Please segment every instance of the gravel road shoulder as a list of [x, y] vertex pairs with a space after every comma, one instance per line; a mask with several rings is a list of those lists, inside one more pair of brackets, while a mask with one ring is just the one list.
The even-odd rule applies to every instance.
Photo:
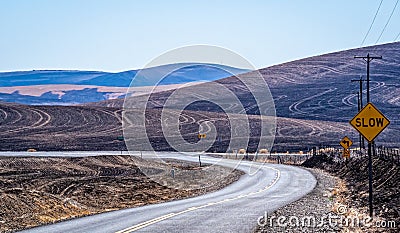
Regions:
[[[306, 169], [309, 171], [317, 178], [317, 184], [314, 190], [304, 197], [271, 213], [267, 213], [267, 221], [265, 221], [265, 217], [259, 221], [255, 232], [259, 233], [270, 232], [335, 232], [340, 231], [340, 227], [334, 227], [330, 226], [327, 219], [325, 219], [332, 211], [334, 204], [334, 197], [332, 196], [332, 192], [339, 181], [339, 179], [321, 170], [315, 169]], [[321, 224], [322, 221], [325, 224]]]

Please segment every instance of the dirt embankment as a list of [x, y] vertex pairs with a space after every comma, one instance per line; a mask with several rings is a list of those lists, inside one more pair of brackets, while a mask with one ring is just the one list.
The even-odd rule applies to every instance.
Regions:
[[[364, 213], [368, 213], [368, 158], [353, 158], [346, 162], [338, 163], [333, 161], [333, 159], [325, 155], [314, 156], [303, 164], [305, 167], [319, 168], [329, 172], [334, 175], [344, 180], [346, 186], [341, 194], [343, 197], [343, 203], [351, 208], [355, 208]], [[375, 217], [384, 219], [388, 221], [395, 221], [397, 229], [400, 229], [400, 209], [400, 189], [399, 185], [400, 179], [400, 166], [390, 161], [385, 161], [378, 158], [373, 158], [373, 204]]]
[[[6, 232], [18, 230], [71, 218], [124, 208], [133, 207], [185, 198], [217, 190], [237, 180], [243, 174], [239, 171], [231, 171], [230, 169], [218, 168], [219, 175], [225, 173], [225, 177], [222, 182], [212, 183], [208, 187], [189, 190], [181, 190], [163, 186], [147, 177], [138, 167], [136, 159], [129, 156], [95, 156], [97, 157], [74, 158], [34, 158], [0, 157], [0, 232]], [[198, 168], [196, 164], [183, 162], [169, 161], [172, 166], [180, 169], [202, 171], [204, 168]], [[198, 178], [204, 183], [213, 180], [209, 177], [213, 173], [200, 173], [209, 175]], [[139, 166], [150, 166], [146, 169], [158, 169], [147, 162]]]

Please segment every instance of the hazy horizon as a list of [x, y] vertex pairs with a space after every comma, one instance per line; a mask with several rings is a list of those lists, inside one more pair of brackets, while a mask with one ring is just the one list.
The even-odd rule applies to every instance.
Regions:
[[398, 41], [400, 32], [400, 11], [395, 0], [384, 1], [380, 7], [380, 1], [334, 1], [330, 2], [310, 1], [293, 2], [289, 1], [269, 2], [259, 1], [242, 2], [214, 1], [184, 3], [177, 1], [160, 2], [156, 1], [145, 2], [121, 1], [52, 1], [44, 0], [26, 1], [0, 1], [0, 26], [2, 30], [0, 41], [0, 72], [39, 70], [74, 70], [116, 72], [140, 69], [152, 59], [169, 50], [187, 45], [204, 44], [220, 46], [232, 50], [252, 62], [256, 68], [263, 68], [307, 57], [349, 49]]

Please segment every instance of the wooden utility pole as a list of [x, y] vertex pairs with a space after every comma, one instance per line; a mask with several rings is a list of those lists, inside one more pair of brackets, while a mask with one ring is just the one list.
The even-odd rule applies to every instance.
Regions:
[[[361, 133], [359, 133], [359, 144], [360, 156], [362, 152], [361, 152], [364, 147], [363, 142], [363, 138]], [[357, 96], [358, 110], [359, 113], [361, 109], [362, 109], [360, 101], [360, 92], [358, 92], [360, 91], [356, 92]]]
[[[359, 82], [359, 87], [360, 89], [358, 93], [358, 111], [359, 111], [364, 107], [363, 104], [363, 81], [366, 81], [360, 77], [360, 79], [351, 80], [351, 82]], [[364, 139], [361, 134], [362, 133], [359, 133], [360, 143], [360, 151], [361, 153], [361, 148], [365, 149], [365, 144]]]
[[[373, 193], [372, 195], [373, 190], [372, 183], [373, 179], [372, 174], [372, 143], [374, 142], [368, 142], [368, 166], [369, 186], [369, 209], [371, 219], [373, 216]], [[382, 59], [382, 56], [371, 56], [368, 52], [367, 56], [354, 56], [355, 59], [360, 58], [367, 62], [367, 67], [367, 103], [370, 103], [370, 90], [369, 86], [370, 76], [370, 62], [375, 59]]]

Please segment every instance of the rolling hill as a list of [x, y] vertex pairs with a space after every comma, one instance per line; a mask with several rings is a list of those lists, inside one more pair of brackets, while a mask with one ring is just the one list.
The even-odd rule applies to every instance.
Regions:
[[[29, 86], [40, 85], [55, 85], [59, 84], [80, 85], [89, 85], [115, 87], [129, 87], [130, 84], [133, 78], [140, 70], [132, 70], [115, 73], [95, 71], [56, 70], [35, 70], [31, 71], [0, 72], [1, 87]], [[185, 63], [181, 64], [171, 64], [148, 68], [146, 68], [148, 74], [150, 73], [156, 75], [164, 70], [174, 70], [182, 65], [186, 66], [178, 71], [171, 73], [166, 81], [160, 83], [160, 85], [173, 84], [178, 84], [201, 80], [211, 81], [232, 75], [246, 72], [246, 70], [222, 65], [214, 64], [211, 67], [209, 64], [193, 63]], [[144, 86], [153, 85], [153, 81], [150, 76], [143, 80], [139, 80], [135, 84], [138, 86]]]
[[[357, 112], [357, 98], [358, 84], [349, 81], [365, 76], [366, 68], [365, 62], [359, 59], [353, 59], [354, 55], [383, 55], [383, 60], [374, 60], [371, 64], [371, 101], [390, 119], [391, 124], [376, 140], [376, 144], [391, 147], [398, 147], [400, 139], [399, 107], [400, 103], [400, 42], [343, 51], [307, 58], [259, 70], [270, 88], [275, 103], [277, 119], [277, 132], [274, 150], [301, 150], [320, 145], [338, 145], [339, 140], [347, 134], [357, 144], [357, 135], [348, 122]], [[0, 142], [1, 150], [25, 150], [29, 147], [37, 146], [42, 150], [58, 150], [125, 149], [124, 143], [116, 140], [121, 133], [120, 114], [123, 103], [122, 99], [91, 103], [86, 106], [29, 106], [4, 103], [0, 105], [0, 123], [4, 129]], [[226, 122], [224, 113], [217, 106], [204, 102], [199, 102], [182, 112], [182, 133], [189, 141], [196, 137], [198, 121], [213, 121], [223, 133], [232, 130]], [[258, 125], [256, 118], [258, 114], [252, 95], [239, 79], [233, 76], [214, 81], [231, 90], [238, 98], [247, 111], [242, 115], [249, 118], [250, 124]], [[153, 93], [148, 103], [149, 119], [158, 120], [153, 117], [159, 115], [160, 108], [172, 93], [173, 89]], [[153, 132], [151, 138], [157, 150], [171, 150], [156, 127], [150, 127], [148, 132]], [[228, 139], [221, 141], [222, 145], [213, 144], [212, 151], [227, 147]], [[258, 140], [251, 137], [249, 146], [254, 148]], [[254, 74], [251, 72], [238, 75], [243, 78], [250, 77]], [[197, 84], [202, 91], [205, 84]], [[365, 95], [365, 83], [364, 86], [364, 104], [366, 104]], [[132, 97], [140, 100], [141, 96]]]
[[158, 79], [159, 74], [166, 70], [171, 71], [159, 84], [165, 86], [202, 81], [211, 81], [237, 74], [246, 72], [247, 70], [216, 64], [211, 66], [207, 64], [187, 63], [184, 68], [176, 70], [181, 64], [172, 64], [148, 68], [143, 70], [147, 76], [134, 76], [141, 70], [133, 70], [115, 73], [92, 71], [45, 70], [6, 72], [0, 73], [0, 100], [10, 102], [39, 105], [65, 105], [78, 104], [120, 98], [124, 98], [127, 87], [129, 87], [134, 77], [135, 77], [135, 87], [153, 86]]
[[[357, 112], [357, 92], [359, 88], [358, 83], [351, 83], [352, 79], [365, 78], [366, 70], [366, 62], [360, 59], [354, 59], [354, 55], [365, 55], [369, 53], [373, 55], [381, 55], [384, 59], [371, 61], [370, 84], [371, 101], [390, 119], [391, 123], [382, 135], [377, 138], [375, 142], [394, 146], [398, 145], [400, 138], [400, 118], [398, 113], [400, 104], [400, 42], [336, 52], [303, 59], [258, 70], [267, 82], [271, 91], [276, 109], [277, 117], [313, 121], [334, 122], [347, 124]], [[252, 95], [239, 79], [235, 77], [229, 77], [215, 81], [236, 94], [245, 108], [247, 114], [258, 114]], [[152, 94], [146, 107], [151, 108], [159, 108], [173, 92], [173, 90]], [[195, 108], [189, 110], [220, 112], [219, 108], [205, 102], [197, 103]], [[104, 104], [115, 106], [122, 105], [122, 101], [97, 102], [97, 106]], [[254, 74], [253, 72], [237, 75], [242, 78], [251, 78]], [[364, 81], [363, 88], [363, 104], [366, 105], [366, 85]], [[344, 132], [342, 136], [354, 134], [354, 129]], [[323, 140], [317, 140], [315, 144], [326, 142]], [[340, 138], [332, 139], [332, 142], [340, 140]], [[207, 89], [199, 86], [199, 90]], [[329, 127], [323, 130], [329, 131]]]

